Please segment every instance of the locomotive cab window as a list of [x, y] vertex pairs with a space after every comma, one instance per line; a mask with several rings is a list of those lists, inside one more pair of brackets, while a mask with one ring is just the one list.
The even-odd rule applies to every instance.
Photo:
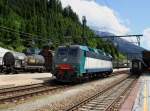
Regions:
[[63, 55], [63, 57], [66, 56], [67, 56], [68, 50], [67, 48], [62, 48], [58, 49], [58, 55], [57, 53], [58, 57], [62, 57]]
[[69, 56], [73, 57], [77, 57], [78, 53], [78, 49], [76, 48], [70, 48], [69, 52]]

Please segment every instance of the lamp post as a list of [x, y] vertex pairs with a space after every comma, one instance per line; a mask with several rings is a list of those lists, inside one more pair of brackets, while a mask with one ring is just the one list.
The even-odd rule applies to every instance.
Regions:
[[[117, 48], [115, 49], [119, 49], [119, 45], [118, 41], [114, 43], [114, 46]], [[119, 66], [119, 60], [117, 59], [116, 63], [117, 61], [117, 69]]]

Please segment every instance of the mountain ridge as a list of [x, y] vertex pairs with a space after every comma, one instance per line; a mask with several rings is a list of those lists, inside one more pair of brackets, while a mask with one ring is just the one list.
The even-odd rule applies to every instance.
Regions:
[[142, 56], [142, 51], [147, 50], [143, 48], [132, 43], [131, 43], [128, 41], [122, 38], [115, 37], [116, 36], [115, 34], [108, 32], [99, 31], [95, 31], [95, 33], [101, 37], [110, 36], [114, 36], [115, 38], [114, 39], [113, 41], [111, 38], [107, 37], [109, 38], [106, 38], [106, 39], [111, 41], [115, 46], [117, 42], [117, 46], [116, 46], [118, 50], [122, 53], [127, 54], [129, 58], [135, 58], [133, 57], [137, 58], [141, 58]]

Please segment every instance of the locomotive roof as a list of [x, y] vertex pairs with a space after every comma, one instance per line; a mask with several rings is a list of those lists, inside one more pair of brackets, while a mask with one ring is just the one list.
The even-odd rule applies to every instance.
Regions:
[[[107, 56], [111, 58], [113, 57], [109, 54], [107, 53], [106, 53], [103, 51], [99, 49], [93, 48], [87, 46], [79, 45], [72, 45], [68, 46], [68, 47], [76, 47], [81, 49], [85, 51], [89, 51], [99, 54], [103, 54], [101, 55]], [[61, 47], [67, 47], [67, 46], [58, 46]]]

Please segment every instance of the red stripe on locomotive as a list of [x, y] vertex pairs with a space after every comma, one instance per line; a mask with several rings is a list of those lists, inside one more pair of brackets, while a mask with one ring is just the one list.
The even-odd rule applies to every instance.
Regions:
[[70, 73], [72, 73], [70, 74], [74, 73], [75, 70], [74, 69], [71, 65], [67, 64], [59, 64], [57, 68], [57, 69], [59, 73], [60, 74], [64, 74], [65, 72]]

